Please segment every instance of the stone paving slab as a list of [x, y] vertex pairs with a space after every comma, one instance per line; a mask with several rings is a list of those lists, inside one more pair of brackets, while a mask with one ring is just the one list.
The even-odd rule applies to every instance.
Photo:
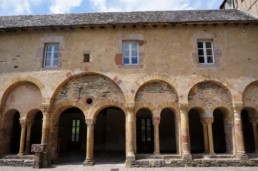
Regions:
[[238, 167], [240, 168], [232, 167], [216, 167], [218, 168], [212, 167], [200, 168], [196, 167], [186, 168], [176, 168], [172, 167], [168, 168], [167, 167], [157, 168], [127, 168], [120, 166], [95, 166], [87, 167], [79, 165], [55, 165], [51, 168], [43, 169], [35, 169], [28, 167], [16, 167], [2, 166], [0, 167], [0, 171], [38, 171], [36, 170], [43, 171], [257, 171], [258, 167]]

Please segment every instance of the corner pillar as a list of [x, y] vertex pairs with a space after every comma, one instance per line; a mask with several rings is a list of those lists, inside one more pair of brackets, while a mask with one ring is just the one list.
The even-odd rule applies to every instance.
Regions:
[[188, 160], [192, 160], [192, 158], [190, 154], [190, 141], [189, 130], [188, 113], [188, 104], [181, 104], [179, 105], [180, 107], [181, 125], [181, 134], [182, 150], [182, 158], [187, 161]]
[[20, 119], [21, 130], [20, 141], [19, 151], [18, 156], [23, 156], [24, 154], [24, 149], [25, 141], [26, 127], [26, 120], [24, 119]]
[[94, 163], [93, 153], [94, 151], [94, 131], [95, 119], [86, 119], [87, 129], [87, 141], [86, 148], [87, 146], [86, 151], [86, 159], [83, 164], [85, 166], [92, 166]]

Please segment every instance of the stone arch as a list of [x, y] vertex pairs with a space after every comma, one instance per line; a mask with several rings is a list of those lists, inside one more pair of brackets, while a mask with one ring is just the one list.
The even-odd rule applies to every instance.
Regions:
[[209, 108], [213, 105], [217, 103], [221, 104], [222, 103], [231, 104], [232, 102], [232, 97], [231, 93], [227, 87], [226, 87], [221, 83], [211, 80], [207, 81], [203, 81], [196, 84], [191, 88], [188, 94], [188, 103], [191, 104], [200, 104], [204, 105]]
[[172, 85], [167, 82], [162, 80], [156, 80], [158, 79], [154, 80], [151, 80], [147, 82], [140, 86], [135, 94], [135, 103], [147, 102], [157, 106], [163, 103], [177, 103], [178, 101], [178, 95], [176, 91]]
[[154, 116], [154, 111], [156, 111], [156, 108], [150, 103], [144, 102], [140, 102], [142, 103], [137, 103], [134, 108], [134, 109], [135, 116], [139, 110], [144, 108], [148, 110], [152, 113], [152, 116]]
[[97, 104], [91, 108], [90, 109], [87, 114], [87, 118], [90, 119], [90, 118], [93, 119], [97, 118], [97, 116], [101, 110], [109, 107], [116, 107], [122, 110], [125, 114], [126, 116], [126, 106], [122, 103], [118, 101], [112, 100], [105, 100]]
[[6, 97], [11, 90], [15, 87], [21, 84], [26, 83], [26, 82], [35, 84], [39, 89], [41, 91], [42, 95], [42, 99], [43, 99], [47, 98], [46, 89], [45, 91], [45, 86], [39, 79], [29, 76], [27, 77], [18, 77], [11, 80], [4, 84], [2, 89], [3, 91], [2, 99], [1, 100], [1, 104], [5, 101]]
[[257, 80], [252, 82], [248, 85], [247, 85], [243, 93], [242, 100], [245, 106], [248, 106], [258, 109], [258, 82]]
[[226, 90], [229, 94], [231, 101], [233, 100], [232, 92], [236, 90], [235, 89], [233, 85], [226, 80], [225, 79], [217, 78], [212, 78], [212, 79], [205, 77], [201, 76], [196, 78], [188, 84], [188, 85], [185, 89], [184, 93], [186, 94], [182, 95], [188, 97], [184, 100], [188, 100], [189, 103], [189, 100], [187, 99], [189, 96], [189, 94], [193, 88], [197, 85], [201, 83], [208, 83], [208, 82], [216, 84]]
[[62, 112], [70, 108], [77, 108], [84, 112], [85, 118], [86, 116], [85, 110], [86, 112], [88, 109], [85, 105], [79, 102], [77, 102], [70, 100], [64, 100], [62, 101], [61, 101], [54, 106], [50, 112], [52, 114], [51, 117], [54, 120], [52, 121], [57, 121], [60, 116]]
[[[124, 102], [126, 101], [125, 96], [122, 90], [115, 81], [104, 75], [97, 73], [82, 73], [80, 74], [70, 75], [58, 85], [54, 93], [51, 98], [51, 108], [55, 107], [56, 104], [63, 100], [71, 100], [82, 103], [86, 106], [90, 107], [107, 99], [111, 100], [115, 100], [119, 101]], [[90, 99], [91, 103], [86, 103], [87, 99]]]
[[158, 106], [157, 105], [157, 109], [159, 112], [157, 113], [161, 113], [163, 109], [167, 108], [168, 109], [175, 113], [176, 117], [179, 119], [180, 118], [180, 114], [178, 104], [176, 103], [170, 103], [164, 102], [166, 103], [163, 103]]
[[[31, 82], [26, 80], [21, 80], [23, 81], [17, 81], [13, 84], [8, 87], [4, 93], [1, 103], [1, 108], [3, 109], [3, 113], [4, 113], [10, 109], [15, 108], [19, 111], [22, 116], [20, 117], [27, 117], [23, 115], [25, 115], [32, 109], [36, 108], [40, 108], [42, 103], [42, 94], [41, 92], [43, 85], [35, 81]], [[26, 103], [22, 102], [26, 101]]]
[[31, 110], [27, 113], [26, 117], [26, 121], [33, 120], [35, 116], [38, 112], [43, 112], [39, 109], [36, 108]]
[[[176, 80], [172, 78], [167, 74], [151, 74], [153, 75], [148, 75], [144, 76], [137, 80], [133, 86], [133, 90], [132, 88], [131, 93], [133, 94], [131, 98], [132, 98], [131, 101], [134, 101], [135, 99], [135, 97], [140, 88], [149, 82], [150, 82], [154, 81], [153, 82], [157, 81], [155, 82], [161, 81], [165, 82], [171, 86], [169, 87], [171, 87], [175, 90], [177, 89], [177, 85], [175, 81]], [[176, 91], [175, 91], [176, 93], [178, 92]]]

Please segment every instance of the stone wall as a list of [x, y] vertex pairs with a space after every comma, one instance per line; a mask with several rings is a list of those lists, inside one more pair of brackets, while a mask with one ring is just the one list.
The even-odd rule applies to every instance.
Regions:
[[249, 86], [248, 86], [243, 95], [243, 102], [244, 102], [246, 106], [253, 107], [258, 107], [258, 82], [254, 82], [256, 83], [253, 83]]
[[80, 101], [84, 104], [87, 104], [86, 100], [90, 98], [93, 100], [92, 103], [87, 103], [90, 105], [97, 102], [108, 99], [116, 100], [121, 102], [125, 101], [125, 99], [123, 93], [117, 85], [112, 81], [108, 78], [102, 76], [96, 75], [83, 75], [74, 78], [66, 83], [57, 93], [57, 95], [54, 101], [54, 105], [63, 100], [67, 100], [67, 99], [75, 101]]
[[193, 87], [190, 92], [188, 98], [190, 103], [200, 103], [200, 104], [204, 103], [209, 106], [215, 103], [231, 103], [231, 100], [230, 93], [222, 87], [214, 83], [210, 82], [202, 82], [204, 83], [200, 83]]
[[147, 83], [141, 87], [138, 91], [136, 95], [135, 100], [136, 103], [143, 102], [148, 102], [152, 104], [158, 105], [163, 103], [166, 102], [177, 102], [178, 100], [176, 91], [172, 88], [166, 83], [161, 81], [159, 82], [153, 82]]

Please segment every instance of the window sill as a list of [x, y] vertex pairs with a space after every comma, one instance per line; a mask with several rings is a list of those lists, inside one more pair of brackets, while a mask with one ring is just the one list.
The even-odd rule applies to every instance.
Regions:
[[143, 65], [139, 64], [137, 65], [119, 65], [118, 68], [123, 69], [134, 69], [143, 68]]
[[56, 70], [60, 68], [61, 67], [58, 66], [54, 67], [42, 67], [42, 70]]
[[197, 67], [200, 68], [213, 68], [220, 67], [220, 65], [215, 63], [213, 64], [197, 64]]

